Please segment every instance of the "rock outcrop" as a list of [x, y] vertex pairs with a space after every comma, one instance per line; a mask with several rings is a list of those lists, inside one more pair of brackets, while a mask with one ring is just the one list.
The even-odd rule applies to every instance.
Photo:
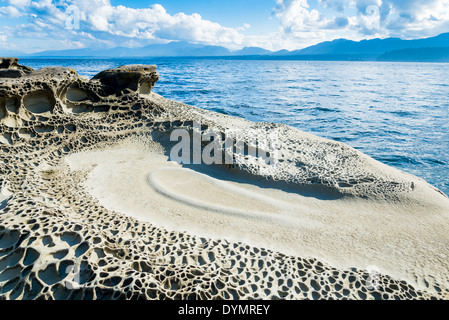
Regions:
[[[97, 299], [101, 298], [116, 299], [221, 299], [280, 298], [284, 299], [323, 298], [377, 299], [448, 297], [448, 285], [437, 280], [423, 288], [386, 274], [377, 274], [376, 290], [372, 290], [371, 275], [365, 270], [354, 268], [340, 269], [316, 258], [293, 256], [236, 242], [208, 239], [181, 232], [169, 231], [104, 208], [82, 186], [88, 172], [72, 172], [64, 161], [66, 157], [81, 151], [113, 148], [118, 142], [135, 137], [158, 142], [168, 153], [175, 143], [169, 139], [173, 129], [185, 129], [192, 135], [196, 134], [194, 123], [201, 123], [200, 131], [213, 130], [224, 136], [231, 130], [238, 131], [243, 138], [245, 148], [251, 147], [250, 137], [257, 132], [275, 133], [279, 144], [275, 168], [246, 152], [234, 156], [232, 165], [223, 165], [231, 177], [236, 172], [257, 178], [271, 180], [273, 188], [293, 188], [298, 194], [328, 201], [348, 198], [357, 201], [377, 201], [431, 209], [435, 212], [449, 212], [447, 196], [418, 178], [390, 168], [341, 143], [315, 137], [286, 126], [266, 123], [259, 124], [209, 112], [163, 98], [151, 92], [159, 77], [154, 66], [133, 65], [104, 71], [89, 80], [81, 77], [71, 68], [45, 68], [37, 71], [19, 65], [16, 58], [0, 58], [0, 299]], [[231, 151], [224, 149], [222, 157]]]
[[0, 58], [0, 78], [18, 78], [31, 73], [34, 69], [24, 66], [18, 64], [18, 58]]

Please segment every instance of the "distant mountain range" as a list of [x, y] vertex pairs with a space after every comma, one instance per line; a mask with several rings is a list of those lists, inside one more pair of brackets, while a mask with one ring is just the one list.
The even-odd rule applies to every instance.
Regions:
[[126, 57], [225, 57], [229, 59], [255, 59], [318, 60], [360, 60], [365, 61], [369, 60], [392, 61], [424, 61], [449, 62], [449, 33], [445, 33], [435, 37], [413, 40], [404, 40], [397, 38], [363, 40], [358, 42], [344, 39], [325, 42], [299, 50], [291, 51], [283, 50], [275, 52], [255, 47], [246, 47], [241, 50], [232, 52], [226, 48], [219, 46], [203, 45], [186, 42], [172, 42], [165, 44], [155, 44], [137, 48], [118, 47], [110, 49], [79, 49], [56, 51], [47, 51], [31, 54], [23, 54], [16, 52], [4, 52], [0, 51], [0, 55], [10, 55], [29, 58], [34, 57]]
[[449, 47], [430, 47], [426, 48], [410, 48], [392, 51], [383, 54], [377, 59], [380, 61], [393, 61], [416, 62], [449, 62]]

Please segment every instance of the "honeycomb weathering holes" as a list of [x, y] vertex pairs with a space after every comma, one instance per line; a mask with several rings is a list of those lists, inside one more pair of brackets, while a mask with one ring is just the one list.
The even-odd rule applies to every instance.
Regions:
[[41, 90], [42, 91], [37, 91], [27, 94], [23, 100], [24, 107], [29, 111], [34, 114], [39, 114], [52, 113], [54, 109], [56, 102], [53, 94], [47, 91]]

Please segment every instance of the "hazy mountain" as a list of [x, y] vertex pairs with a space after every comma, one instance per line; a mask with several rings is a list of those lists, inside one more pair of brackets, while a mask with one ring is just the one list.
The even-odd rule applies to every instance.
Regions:
[[281, 56], [286, 55], [288, 55], [292, 52], [285, 49], [283, 49], [275, 52], [273, 52], [273, 55]]
[[427, 48], [411, 48], [392, 51], [383, 54], [377, 59], [380, 61], [393, 61], [416, 62], [449, 62], [449, 47], [431, 47]]
[[273, 54], [273, 52], [268, 50], [256, 47], [246, 47], [242, 49], [241, 50], [232, 52], [231, 54], [234, 55], [245, 55], [249, 56], [254, 55], [269, 55]]
[[92, 49], [88, 48], [78, 49], [58, 50], [44, 51], [32, 54], [27, 54], [19, 53], [18, 56], [23, 57], [122, 57], [126, 56], [132, 49], [124, 47], [117, 47], [110, 49]]
[[[194, 44], [187, 42], [172, 42], [165, 44], [154, 44], [143, 47], [135, 48], [118, 47], [110, 49], [80, 49], [57, 51], [47, 51], [28, 55], [12, 52], [5, 54], [0, 52], [1, 55], [5, 55], [25, 57], [143, 57], [225, 57], [239, 59], [245, 56], [249, 59], [257, 58], [264, 59], [324, 60], [375, 60], [410, 61], [406, 54], [411, 53], [420, 61], [444, 61], [445, 51], [437, 48], [449, 48], [449, 32], [435, 37], [413, 40], [404, 40], [397, 38], [363, 40], [358, 42], [344, 39], [324, 42], [304, 49], [293, 51], [282, 50], [275, 52], [256, 47], [246, 47], [241, 50], [233, 52], [221, 46]], [[423, 49], [415, 51], [411, 49]]]
[[159, 57], [163, 56], [168, 57], [183, 56], [187, 57], [194, 56], [225, 56], [230, 54], [229, 50], [223, 47], [219, 46], [206, 45], [194, 44], [186, 42], [171, 42], [167, 44], [162, 44], [150, 45], [133, 51], [138, 51], [138, 56], [144, 56]]
[[300, 50], [290, 52], [289, 55], [344, 55], [357, 56], [369, 58], [369, 57], [374, 58], [387, 52], [411, 48], [421, 48], [425, 47], [429, 48], [434, 47], [449, 47], [449, 32], [436, 37], [413, 40], [404, 40], [397, 38], [363, 40], [359, 42], [343, 39], [339, 39], [332, 41], [325, 42]]
[[40, 56], [41, 57], [71, 56], [76, 57], [86, 56], [95, 57], [178, 57], [183, 56], [187, 57], [204, 56], [225, 56], [230, 54], [229, 50], [223, 47], [206, 45], [194, 44], [186, 42], [171, 42], [166, 44], [157, 44], [149, 45], [144, 47], [132, 48], [119, 47], [108, 49], [99, 50], [97, 49], [79, 49], [56, 51], [45, 51], [30, 55], [36, 57]]

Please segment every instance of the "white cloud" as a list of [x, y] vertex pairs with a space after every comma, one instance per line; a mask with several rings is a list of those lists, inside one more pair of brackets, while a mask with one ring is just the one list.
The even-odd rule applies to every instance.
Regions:
[[12, 6], [22, 8], [29, 5], [31, 1], [32, 0], [8, 0], [8, 3]]
[[[156, 4], [139, 10], [121, 5], [115, 6], [108, 0], [3, 0], [7, 4], [0, 7], [0, 18], [14, 18], [21, 17], [21, 24], [2, 30], [9, 40], [21, 38], [31, 39], [34, 50], [45, 49], [56, 44], [56, 48], [131, 46], [142, 46], [150, 43], [176, 40], [215, 45], [220, 45], [233, 49], [238, 49], [244, 46], [258, 46], [272, 50], [288, 49], [292, 50], [301, 48], [321, 42], [341, 38], [356, 40], [378, 37], [393, 37], [412, 38], [430, 36], [449, 31], [449, 0], [273, 0], [273, 18], [279, 22], [279, 28], [267, 34], [257, 34], [256, 28], [242, 22], [241, 27], [231, 28], [203, 18], [199, 13], [187, 14], [183, 13], [169, 14], [162, 5]], [[79, 19], [79, 28], [67, 28], [67, 22], [74, 18]], [[66, 10], [70, 6], [76, 6], [76, 12]], [[24, 17], [28, 20], [25, 24]]]
[[3, 17], [12, 18], [16, 18], [21, 16], [22, 15], [21, 13], [16, 7], [12, 6], [8, 6], [4, 7], [0, 7], [0, 17], [5, 16]]
[[379, 30], [376, 30], [385, 37], [394, 36], [392, 37], [415, 38], [425, 36], [432, 36], [449, 31], [449, 0], [354, 0], [354, 4], [359, 13], [360, 31], [363, 34], [369, 34], [373, 31], [366, 27], [366, 20], [368, 16], [366, 11], [368, 6], [377, 5], [380, 17], [379, 21]]
[[[333, 8], [328, 1], [320, 2], [321, 6], [312, 9], [307, 0], [277, 0], [274, 10], [274, 16], [278, 19], [280, 24], [278, 34], [272, 34], [270, 37], [269, 46], [276, 50], [284, 48], [291, 50], [302, 48], [324, 41], [330, 40], [347, 36], [353, 36], [353, 19], [347, 17], [339, 13], [341, 6]], [[329, 16], [319, 10], [327, 8], [334, 9], [336, 14]]]
[[[111, 39], [115, 36], [118, 45], [122, 43], [124, 38], [146, 40], [178, 40], [235, 47], [242, 44], [244, 37], [240, 29], [225, 27], [217, 23], [204, 19], [196, 13], [190, 15], [179, 13], [172, 15], [168, 14], [163, 6], [156, 4], [144, 9], [136, 9], [123, 6], [112, 6], [109, 0], [98, 0], [90, 1], [84, 0], [58, 1], [57, 5], [50, 0], [31, 1], [17, 0], [10, 0], [10, 4], [16, 6], [0, 7], [0, 10], [15, 10], [19, 13], [28, 16], [31, 24], [43, 31], [51, 32], [57, 29], [59, 36], [61, 28], [65, 28], [68, 19], [73, 19], [74, 11], [66, 12], [67, 7], [75, 5], [78, 10], [74, 13], [79, 14], [80, 31], [92, 34], [97, 38], [107, 38]], [[69, 38], [71, 33], [66, 30]]]
[[324, 27], [329, 21], [326, 17], [320, 14], [318, 10], [314, 9], [310, 9], [307, 0], [277, 0], [277, 6], [275, 10], [275, 16], [279, 19], [280, 23], [281, 32], [294, 34], [297, 33], [302, 33], [306, 31], [311, 31], [312, 29]]
[[[379, 37], [383, 38], [390, 37], [399, 37], [408, 39], [415, 38], [433, 36], [449, 31], [449, 0], [319, 0], [317, 5], [312, 8], [308, 0], [276, 0], [276, 6], [274, 10], [274, 15], [279, 21], [280, 25], [276, 43], [286, 48], [300, 48], [323, 41], [332, 40], [338, 38], [345, 38], [356, 40]], [[278, 46], [271, 39], [270, 45]]]

